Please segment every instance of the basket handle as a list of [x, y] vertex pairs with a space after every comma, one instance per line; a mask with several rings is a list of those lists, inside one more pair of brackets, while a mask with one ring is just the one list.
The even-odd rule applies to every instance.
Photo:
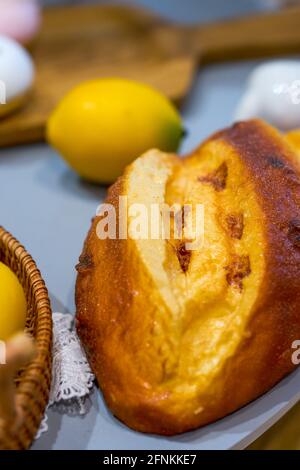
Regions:
[[33, 340], [26, 333], [20, 333], [10, 339], [5, 346], [4, 363], [0, 365], [0, 421], [7, 423], [14, 421], [18, 423], [18, 412], [15, 397], [15, 387], [14, 380], [17, 373], [34, 355], [34, 347]]

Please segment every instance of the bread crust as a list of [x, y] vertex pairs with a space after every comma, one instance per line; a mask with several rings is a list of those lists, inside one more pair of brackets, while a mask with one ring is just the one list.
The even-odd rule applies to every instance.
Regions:
[[[227, 359], [209, 387], [197, 396], [180, 395], [167, 380], [163, 387], [156, 371], [155, 358], [141, 339], [152, 327], [153, 310], [157, 304], [154, 283], [140, 261], [132, 240], [99, 240], [96, 234], [97, 216], [93, 221], [80, 258], [76, 288], [77, 330], [106, 401], [113, 414], [130, 427], [143, 432], [172, 435], [195, 429], [225, 416], [253, 400], [267, 391], [296, 367], [291, 361], [293, 341], [300, 338], [300, 174], [297, 158], [292, 149], [277, 131], [259, 120], [239, 123], [215, 134], [203, 144], [217, 142], [236, 154], [247, 175], [263, 217], [260, 228], [263, 232], [263, 245], [264, 271], [258, 294], [235, 352]], [[118, 208], [119, 195], [126, 194], [129, 168], [121, 178], [110, 188], [106, 201]], [[159, 337], [162, 345], [168, 342], [168, 329]], [[183, 163], [176, 157], [170, 156], [175, 166]], [[186, 158], [195, 159], [199, 153], [198, 149]], [[169, 315], [162, 305], [162, 317]], [[132, 314], [133, 304], [135, 312], [140, 311], [140, 316]]]

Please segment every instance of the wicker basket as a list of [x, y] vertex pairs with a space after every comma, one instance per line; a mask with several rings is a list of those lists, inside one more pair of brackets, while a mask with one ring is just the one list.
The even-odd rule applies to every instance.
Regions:
[[0, 260], [12, 269], [16, 274], [24, 289], [28, 305], [26, 329], [34, 338], [37, 352], [34, 359], [24, 370], [20, 371], [16, 380], [16, 397], [18, 408], [22, 410], [20, 424], [14, 432], [4, 423], [0, 427], [0, 449], [26, 449], [31, 445], [43, 417], [48, 400], [51, 380], [51, 370], [52, 360], [51, 356], [52, 338], [52, 325], [51, 310], [47, 290], [35, 263], [31, 257], [15, 238], [14, 238], [0, 226]]

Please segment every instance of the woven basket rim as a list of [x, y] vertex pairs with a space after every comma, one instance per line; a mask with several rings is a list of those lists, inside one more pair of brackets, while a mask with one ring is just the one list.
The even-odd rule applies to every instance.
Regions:
[[[36, 350], [36, 353], [33, 359], [25, 368], [22, 372], [21, 376], [16, 388], [16, 399], [18, 406], [22, 411], [22, 423], [18, 432], [8, 438], [5, 435], [6, 448], [11, 440], [11, 448], [27, 448], [31, 443], [34, 438], [39, 426], [45, 410], [48, 401], [51, 382], [51, 370], [52, 360], [51, 356], [52, 344], [52, 316], [50, 302], [47, 289], [44, 281], [38, 269], [34, 260], [19, 241], [0, 225], [0, 251], [6, 249], [14, 261], [22, 271], [22, 279], [18, 276], [23, 286], [28, 301], [29, 291], [33, 302], [35, 319], [34, 337]], [[32, 401], [37, 404], [36, 411], [32, 410]], [[1, 430], [0, 431], [0, 450], [3, 445], [2, 441]], [[25, 284], [26, 279], [27, 289]]]

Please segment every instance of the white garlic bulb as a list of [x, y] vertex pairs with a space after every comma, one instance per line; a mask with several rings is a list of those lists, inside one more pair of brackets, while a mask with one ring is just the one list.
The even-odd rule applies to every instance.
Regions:
[[24, 102], [33, 84], [34, 76], [34, 67], [33, 62], [28, 52], [23, 47], [13, 40], [3, 36], [0, 36], [0, 117], [8, 113]]

